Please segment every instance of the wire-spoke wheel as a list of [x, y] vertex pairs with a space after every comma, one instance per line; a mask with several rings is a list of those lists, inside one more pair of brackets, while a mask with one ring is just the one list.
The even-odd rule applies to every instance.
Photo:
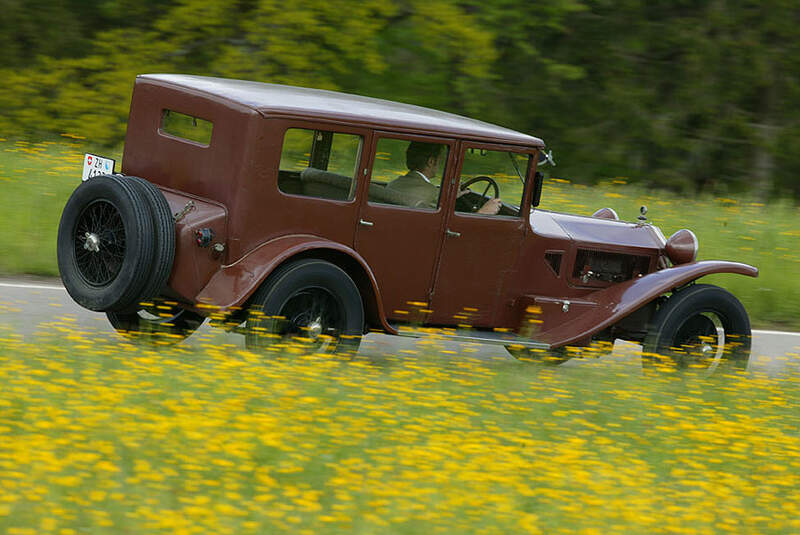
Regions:
[[59, 271], [65, 287], [73, 299], [83, 307], [97, 311], [124, 311], [135, 307], [140, 300], [150, 298], [148, 284], [151, 279], [153, 260], [158, 242], [153, 222], [153, 210], [138, 186], [125, 177], [117, 175], [100, 175], [92, 178], [83, 183], [73, 192], [63, 211], [58, 232], [57, 251]]
[[125, 246], [125, 230], [121, 215], [115, 205], [103, 198], [90, 203], [82, 212], [78, 218], [74, 238], [74, 252], [79, 275], [89, 284], [95, 286], [105, 286], [115, 279], [121, 268], [124, 260]]
[[305, 354], [316, 353], [356, 353], [363, 331], [364, 320], [363, 307], [359, 291], [352, 279], [339, 267], [322, 260], [308, 259], [294, 262], [281, 267], [273, 273], [251, 299], [246, 322], [246, 344], [249, 349], [271, 350]]

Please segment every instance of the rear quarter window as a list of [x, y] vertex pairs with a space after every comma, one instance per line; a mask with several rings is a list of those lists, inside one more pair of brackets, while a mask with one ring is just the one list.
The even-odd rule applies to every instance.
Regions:
[[213, 123], [204, 119], [174, 111], [175, 110], [164, 109], [162, 113], [161, 125], [160, 128], [162, 132], [180, 139], [197, 143], [206, 146], [210, 144], [213, 127]]
[[352, 200], [355, 194], [356, 184], [356, 173], [360, 159], [363, 140], [361, 136], [331, 131], [291, 128], [286, 131], [283, 142], [279, 167], [278, 188], [284, 193], [333, 200]]

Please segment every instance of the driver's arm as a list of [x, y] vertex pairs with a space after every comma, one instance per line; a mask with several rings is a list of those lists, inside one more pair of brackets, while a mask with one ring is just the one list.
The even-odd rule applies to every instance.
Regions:
[[500, 209], [502, 205], [502, 201], [498, 198], [491, 198], [476, 212], [481, 214], [494, 215], [498, 214]]

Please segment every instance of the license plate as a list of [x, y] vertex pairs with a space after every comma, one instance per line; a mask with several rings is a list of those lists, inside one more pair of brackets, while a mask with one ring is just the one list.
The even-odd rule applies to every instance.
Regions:
[[87, 153], [84, 157], [82, 179], [83, 182], [95, 176], [99, 175], [114, 174], [115, 160]]

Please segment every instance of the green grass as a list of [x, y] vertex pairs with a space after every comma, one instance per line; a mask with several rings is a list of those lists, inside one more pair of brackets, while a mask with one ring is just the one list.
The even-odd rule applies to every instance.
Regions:
[[[679, 228], [691, 228], [700, 240], [700, 258], [734, 260], [756, 265], [761, 271], [758, 279], [729, 275], [715, 276], [708, 279], [729, 289], [740, 298], [749, 311], [754, 326], [794, 329], [800, 328], [800, 211], [791, 201], [778, 201], [765, 205], [755, 203], [745, 197], [731, 198], [702, 197], [687, 199], [661, 192], [650, 192], [616, 181], [593, 187], [574, 185], [562, 180], [551, 180], [545, 185], [542, 208], [588, 215], [604, 205], [615, 208], [623, 219], [635, 220], [641, 203], [649, 206], [649, 220], [660, 226], [667, 236]], [[57, 143], [35, 144], [0, 142], [0, 198], [3, 202], [0, 219], [0, 273], [57, 276], [55, 245], [61, 211], [69, 195], [79, 185], [83, 151], [92, 151], [77, 144]], [[118, 152], [107, 155], [120, 159]]]
[[[56, 259], [56, 237], [62, 209], [73, 190], [80, 184], [84, 152], [97, 152], [77, 143], [55, 142], [29, 143], [0, 141], [0, 197], [2, 204], [0, 217], [0, 274], [30, 274], [44, 276], [58, 276]], [[119, 168], [119, 151], [107, 151], [99, 153], [116, 159]]]
[[422, 353], [345, 360], [324, 356], [296, 357], [290, 351], [265, 357], [201, 339], [203, 346], [153, 350], [136, 348], [113, 335], [83, 332], [67, 317], [42, 327], [47, 331], [26, 341], [0, 329], [0, 533], [404, 533], [648, 533], [791, 533], [800, 531], [800, 371], [795, 364], [774, 377], [740, 374], [707, 377], [699, 373], [664, 370], [643, 376], [637, 360], [597, 360], [584, 366], [553, 368], [511, 361], [484, 361], [443, 354], [434, 342]]

